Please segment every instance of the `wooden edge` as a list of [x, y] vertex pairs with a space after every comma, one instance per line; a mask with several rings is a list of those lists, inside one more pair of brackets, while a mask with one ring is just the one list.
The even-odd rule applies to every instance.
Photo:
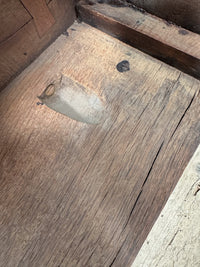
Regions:
[[170, 65], [175, 67], [182, 71], [195, 77], [196, 78], [200, 79], [200, 37], [199, 35], [174, 25], [170, 24], [164, 20], [161, 19], [147, 13], [144, 13], [129, 7], [117, 7], [106, 4], [91, 3], [87, 4], [80, 2], [77, 7], [78, 17], [85, 22], [101, 30], [138, 49], [156, 58], [165, 62]]
[[200, 253], [199, 255], [200, 247], [200, 229], [199, 225], [200, 207], [200, 144], [185, 170], [174, 190], [168, 200], [164, 208], [139, 252], [132, 266], [132, 267], [155, 266], [163, 267], [166, 266], [200, 266]]
[[14, 78], [26, 67], [49, 45], [64, 31], [74, 22], [75, 18], [74, 4], [72, 0], [61, 0], [53, 0], [49, 2], [48, 7], [51, 13], [55, 19], [55, 23], [47, 33], [41, 39], [39, 36], [34, 23], [34, 20], [32, 19], [25, 25], [21, 28], [14, 34], [0, 44], [0, 59], [1, 57], [0, 66], [0, 91]]
[[38, 0], [34, 2], [34, 1], [25, 0], [21, 0], [21, 1], [25, 7], [34, 19], [34, 22], [39, 35], [41, 37], [50, 29], [55, 22], [55, 20], [50, 11], [45, 1], [46, 0]]
[[[27, 12], [26, 8], [22, 5], [20, 1], [0, 1], [0, 6], [1, 10], [0, 15], [0, 44], [11, 36], [22, 27], [32, 19], [31, 15]], [[13, 11], [14, 9], [14, 13], [13, 15]]]

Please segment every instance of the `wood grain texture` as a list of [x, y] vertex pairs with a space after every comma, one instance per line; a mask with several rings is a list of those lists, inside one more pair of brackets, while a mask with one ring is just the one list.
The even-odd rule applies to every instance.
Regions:
[[55, 22], [55, 20], [51, 13], [52, 12], [50, 12], [45, 0], [39, 0], [35, 1], [27, 0], [21, 0], [21, 1], [30, 13], [34, 20], [39, 36], [41, 37], [49, 31], [49, 30]]
[[75, 18], [74, 4], [72, 0], [52, 0], [48, 6], [56, 22], [46, 34], [41, 38], [38, 35], [33, 19], [8, 39], [2, 43], [0, 43], [0, 59], [1, 57], [0, 66], [0, 90], [14, 77], [20, 72], [28, 65], [52, 42], [65, 30], [72, 24]]
[[[0, 192], [0, 263], [5, 266], [130, 266], [139, 249], [200, 141], [199, 81], [176, 70], [111, 37], [83, 23], [72, 25], [68, 31], [69, 36], [62, 35], [33, 63], [0, 94], [0, 120], [1, 134], [0, 145], [1, 169]], [[41, 94], [48, 84], [52, 83], [61, 74], [93, 91], [101, 97], [105, 105], [106, 117], [99, 125], [90, 125], [72, 120], [42, 105], [37, 105], [37, 95]], [[117, 70], [117, 64], [126, 59], [130, 65], [130, 70], [122, 73]]]
[[106, 32], [128, 44], [133, 46], [148, 54], [157, 58], [199, 79], [200, 79], [200, 37], [199, 35], [168, 23], [165, 21], [149, 14], [141, 12], [129, 7], [122, 7], [105, 4], [98, 4], [96, 0], [91, 3], [87, 4], [81, 3], [78, 5], [79, 15], [82, 20], [91, 25]]
[[199, 228], [200, 205], [200, 146], [199, 146], [183, 174], [178, 183], [175, 189], [168, 200], [161, 214], [152, 229], [135, 260], [132, 267], [157, 266], [161, 267], [172, 266], [176, 267], [183, 266], [191, 266], [196, 267], [200, 266], [200, 257], [199, 253], [200, 249], [200, 226]]
[[169, 0], [128, 0], [128, 2], [130, 2], [134, 4], [139, 7], [143, 8], [149, 12], [165, 19], [173, 22], [183, 27], [198, 33], [200, 33], [200, 1], [198, 0], [175, 0], [177, 1]]
[[0, 11], [1, 9], [0, 16], [0, 43], [5, 40], [11, 36], [18, 30], [31, 20], [32, 18], [30, 15], [20, 2], [21, 1], [11, 0], [1, 0], [0, 3]]

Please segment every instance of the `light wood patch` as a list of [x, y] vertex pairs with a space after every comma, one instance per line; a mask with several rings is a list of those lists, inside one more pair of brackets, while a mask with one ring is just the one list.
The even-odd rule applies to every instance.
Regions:
[[200, 266], [200, 204], [200, 146], [199, 146], [179, 181], [175, 189], [169, 198], [168, 201], [142, 247], [132, 266], [133, 267], [149, 267], [151, 266], [166, 267], [175, 266], [173, 267], [186, 266], [196, 267]]

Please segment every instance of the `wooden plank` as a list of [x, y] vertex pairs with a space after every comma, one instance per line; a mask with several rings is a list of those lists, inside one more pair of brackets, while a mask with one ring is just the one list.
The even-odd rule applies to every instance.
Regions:
[[[172, 68], [88, 25], [75, 23], [68, 31], [69, 36], [62, 35], [32, 64], [0, 94], [0, 127], [1, 132], [0, 147], [1, 168], [0, 193], [0, 262], [7, 266], [130, 266], [134, 258], [187, 164], [200, 141], [199, 81]], [[61, 75], [79, 85], [89, 93], [93, 92], [101, 98], [105, 108], [105, 116], [101, 123], [94, 125], [75, 121], [48, 108], [44, 105], [37, 105], [37, 98], [48, 85], [54, 83]], [[129, 70], [120, 73], [119, 63], [125, 60], [129, 62]]]
[[32, 2], [34, 1], [28, 0], [21, 0], [24, 5], [34, 19], [34, 22], [36, 26], [39, 36], [41, 37], [49, 31], [49, 30], [55, 22], [55, 20], [50, 11], [47, 5], [45, 0], [39, 0]]
[[168, 23], [167, 22], [149, 14], [140, 12], [129, 7], [121, 7], [105, 4], [99, 4], [95, 1], [91, 4], [87, 4], [81, 3], [78, 7], [80, 18], [91, 25], [106, 32], [123, 41], [173, 66], [199, 79], [200, 77], [200, 37], [199, 35]]
[[200, 229], [199, 225], [200, 195], [199, 191], [200, 187], [200, 145], [184, 172], [175, 189], [168, 200], [161, 214], [153, 227], [141, 249], [132, 266], [132, 267], [155, 266], [163, 267], [166, 266], [200, 266], [200, 257], [199, 253], [200, 249]]
[[143, 8], [149, 12], [165, 19], [173, 22], [183, 27], [195, 32], [200, 33], [200, 4], [199, 0], [175, 0], [177, 1], [169, 0], [144, 0], [146, 1], [140, 0], [129, 0], [128, 2], [136, 5], [139, 7]]
[[51, 28], [51, 30], [41, 38], [39, 37], [34, 24], [34, 21], [32, 20], [23, 27], [17, 32], [4, 42], [0, 44], [0, 56], [1, 60], [0, 65], [0, 90], [14, 77], [20, 72], [36, 58], [51, 42], [55, 40], [58, 35], [69, 27], [73, 22], [75, 18], [74, 3], [70, 0], [52, 0], [48, 6], [56, 22]]
[[11, 36], [18, 30], [31, 20], [32, 18], [30, 15], [20, 2], [21, 1], [11, 0], [1, 0], [0, 5], [1, 10], [0, 15], [0, 43], [2, 42]]

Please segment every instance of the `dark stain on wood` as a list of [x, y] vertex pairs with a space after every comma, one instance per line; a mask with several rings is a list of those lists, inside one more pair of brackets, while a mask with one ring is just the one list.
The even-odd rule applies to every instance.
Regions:
[[66, 29], [62, 34], [68, 37], [69, 35], [69, 33]]
[[119, 62], [116, 67], [118, 71], [122, 73], [130, 70], [130, 65], [128, 61], [126, 60], [122, 60], [124, 61]]
[[36, 105], [43, 105], [45, 104], [41, 102], [37, 102]]
[[184, 35], [190, 34], [189, 33], [187, 30], [183, 29], [179, 29], [178, 33], [179, 31], [179, 34]]

